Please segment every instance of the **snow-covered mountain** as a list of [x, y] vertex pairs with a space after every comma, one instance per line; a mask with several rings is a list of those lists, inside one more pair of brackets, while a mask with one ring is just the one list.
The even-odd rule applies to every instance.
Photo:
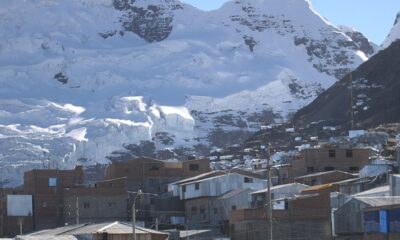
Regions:
[[218, 10], [205, 12], [175, 0], [1, 0], [0, 5], [0, 153], [0, 181], [5, 185], [19, 185], [23, 172], [34, 167], [71, 167], [77, 164], [90, 165], [142, 154], [174, 149], [177, 154], [206, 151], [209, 147], [238, 142], [248, 134], [259, 129], [260, 124], [279, 120], [309, 103], [324, 89], [366, 60], [373, 54], [373, 45], [332, 25], [314, 11], [307, 0], [231, 0]]
[[392, 27], [391, 31], [386, 39], [382, 45], [383, 48], [387, 48], [388, 47], [395, 41], [400, 39], [400, 12], [399, 12], [396, 17], [393, 28]]

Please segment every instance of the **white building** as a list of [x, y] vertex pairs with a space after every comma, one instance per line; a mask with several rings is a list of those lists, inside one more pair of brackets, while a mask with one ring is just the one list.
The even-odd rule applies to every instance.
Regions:
[[181, 200], [193, 199], [203, 197], [216, 197], [233, 190], [240, 189], [244, 189], [259, 190], [265, 188], [267, 185], [267, 181], [249, 175], [249, 176], [234, 172], [235, 173], [227, 173], [223, 175], [212, 176], [207, 178], [200, 178], [196, 177], [178, 182], [170, 184], [169, 187], [169, 191], [172, 192], [173, 196], [179, 196]]

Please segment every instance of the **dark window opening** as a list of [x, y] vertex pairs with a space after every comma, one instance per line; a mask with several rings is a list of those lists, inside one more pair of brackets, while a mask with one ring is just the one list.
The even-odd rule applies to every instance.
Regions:
[[214, 214], [218, 214], [218, 208], [214, 208]]
[[232, 210], [236, 210], [237, 209], [236, 205], [233, 205], [232, 208]]
[[101, 240], [108, 240], [108, 233], [107, 232], [103, 232], [102, 235]]
[[314, 171], [314, 167], [307, 167], [307, 173], [313, 173]]
[[346, 150], [346, 157], [348, 158], [352, 158], [353, 156], [353, 151], [351, 150]]
[[90, 203], [88, 202], [84, 202], [84, 209], [89, 209], [90, 207]]
[[195, 190], [199, 190], [200, 188], [200, 184], [199, 183], [195, 183]]
[[193, 207], [195, 206], [191, 207], [191, 210], [192, 214], [197, 213], [197, 207]]
[[357, 167], [351, 166], [353, 167], [349, 167], [349, 171], [356, 172], [354, 171], [359, 171], [359, 167]]
[[200, 208], [200, 214], [205, 214], [205, 209], [204, 208]]
[[150, 204], [153, 205], [154, 205], [155, 201], [155, 199], [154, 198], [150, 198]]
[[189, 170], [192, 171], [199, 171], [199, 164], [190, 164], [189, 166]]
[[158, 171], [159, 169], [159, 167], [157, 166], [151, 166], [150, 170], [153, 171]]
[[182, 187], [182, 192], [186, 192], [186, 185], [185, 185], [183, 186]]
[[336, 169], [333, 167], [327, 166], [329, 167], [325, 167], [324, 170], [327, 171], [332, 171]]
[[329, 158], [335, 158], [336, 156], [336, 151], [334, 150], [329, 150]]
[[245, 177], [244, 178], [244, 182], [247, 183], [253, 183], [253, 178]]

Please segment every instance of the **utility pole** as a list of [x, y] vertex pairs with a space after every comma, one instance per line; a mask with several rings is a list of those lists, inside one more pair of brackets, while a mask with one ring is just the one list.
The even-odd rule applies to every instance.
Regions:
[[[272, 218], [272, 204], [271, 185], [271, 157], [272, 153], [271, 148], [271, 144], [268, 144], [268, 148], [269, 156], [267, 156], [267, 199], [268, 213], [267, 217], [268, 227], [268, 239], [271, 240], [273, 239]], [[260, 147], [261, 151], [261, 158], [265, 159], [266, 156], [265, 155], [266, 146], [265, 145], [261, 145]]]
[[271, 144], [268, 144], [268, 147], [269, 153], [267, 165], [268, 187], [268, 202], [269, 212], [268, 216], [269, 224], [269, 239], [272, 240], [273, 240], [273, 231], [272, 212], [273, 208], [272, 203], [271, 184], [271, 168], [272, 148]]
[[79, 197], [76, 197], [76, 224], [79, 225], [80, 223], [79, 207]]
[[142, 190], [138, 190], [134, 199], [132, 206], [132, 228], [133, 240], [136, 240], [136, 201], [142, 194], [143, 193]]

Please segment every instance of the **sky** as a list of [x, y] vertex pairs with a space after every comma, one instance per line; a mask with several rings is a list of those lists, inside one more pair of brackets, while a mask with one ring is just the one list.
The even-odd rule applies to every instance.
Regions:
[[[384, 41], [393, 25], [397, 13], [400, 12], [400, 0], [311, 0], [313, 6], [316, 11], [335, 25], [344, 25], [353, 27], [362, 33], [373, 42], [379, 45]], [[223, 5], [227, 0], [181, 0], [203, 10], [211, 10], [216, 9]]]

